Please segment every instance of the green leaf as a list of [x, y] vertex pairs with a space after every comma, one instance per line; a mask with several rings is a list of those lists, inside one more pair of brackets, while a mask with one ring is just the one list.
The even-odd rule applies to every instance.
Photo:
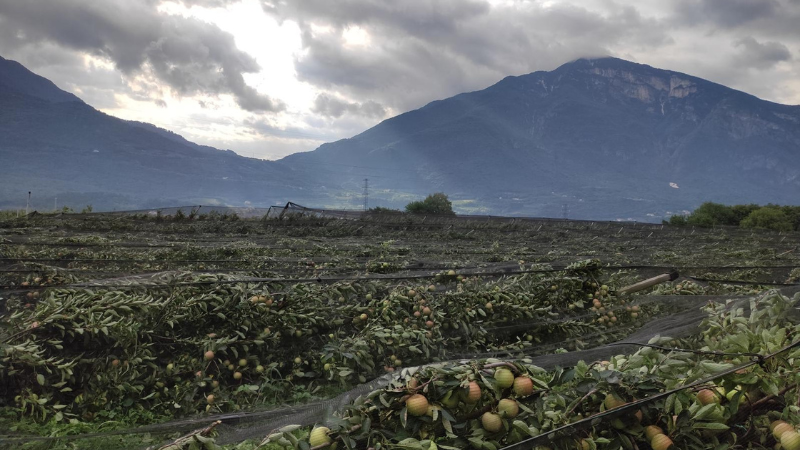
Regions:
[[426, 450], [420, 443], [417, 439], [411, 438], [406, 438], [397, 443], [397, 447], [398, 446], [404, 449], [413, 450]]
[[444, 415], [443, 414], [442, 421], [443, 427], [447, 433], [448, 437], [455, 437], [452, 426], [451, 422], [444, 417]]
[[[665, 410], [668, 412], [672, 412], [676, 402], [676, 394], [672, 394], [667, 397], [665, 404]], [[677, 415], [680, 412], [676, 412]]]
[[473, 447], [480, 449], [483, 445], [483, 440], [477, 437], [471, 437], [467, 440], [473, 445]]
[[36, 378], [39, 385], [44, 386], [46, 382], [45, 377], [41, 374], [37, 374]]
[[718, 405], [715, 403], [710, 404], [706, 405], [701, 408], [694, 414], [693, 419], [696, 420], [703, 420], [710, 416], [714, 411]]
[[730, 428], [726, 424], [715, 422], [695, 422], [692, 427], [695, 429], [723, 430], [727, 430]]
[[710, 373], [715, 373], [730, 369], [733, 367], [733, 364], [725, 363], [718, 363], [707, 361], [702, 361], [700, 364], [702, 368], [706, 371]]

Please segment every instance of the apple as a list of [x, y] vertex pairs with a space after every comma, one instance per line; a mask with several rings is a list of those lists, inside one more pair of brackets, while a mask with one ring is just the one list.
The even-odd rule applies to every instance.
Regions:
[[406, 399], [406, 405], [408, 413], [412, 415], [417, 417], [422, 416], [427, 414], [428, 410], [429, 404], [426, 397], [421, 394], [415, 394]]
[[491, 433], [495, 433], [500, 431], [503, 427], [503, 423], [501, 418], [499, 415], [489, 412], [487, 412], [482, 415], [481, 420], [482, 425], [485, 430]]
[[316, 447], [331, 444], [332, 440], [328, 434], [330, 431], [330, 429], [326, 427], [315, 427], [310, 434], [309, 443], [311, 447]]
[[477, 382], [471, 381], [468, 386], [466, 394], [464, 399], [466, 403], [473, 404], [477, 402], [480, 398], [482, 393], [481, 389]]
[[514, 375], [509, 369], [505, 368], [498, 368], [495, 372], [494, 377], [497, 382], [498, 387], [502, 389], [508, 388], [512, 386], [514, 382]]
[[505, 398], [500, 400], [498, 404], [498, 410], [504, 417], [512, 419], [516, 417], [519, 413], [519, 406], [516, 400]]
[[530, 378], [521, 376], [515, 378], [513, 385], [513, 390], [516, 395], [521, 397], [525, 397], [531, 395], [534, 389], [532, 380]]

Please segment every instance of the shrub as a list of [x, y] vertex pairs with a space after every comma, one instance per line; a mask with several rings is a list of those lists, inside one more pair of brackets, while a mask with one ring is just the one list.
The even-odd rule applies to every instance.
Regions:
[[779, 208], [786, 214], [793, 226], [794, 230], [800, 231], [800, 206], [783, 206]]
[[382, 207], [369, 208], [368, 213], [373, 214], [396, 214], [401, 213], [401, 211], [394, 209]]
[[455, 215], [455, 214], [452, 208], [452, 204], [445, 193], [435, 193], [428, 196], [425, 200], [412, 202], [406, 205], [406, 211], [413, 214], [430, 214], [451, 215]]
[[687, 218], [687, 224], [703, 227], [710, 227], [724, 225], [730, 225], [735, 226], [739, 225], [732, 208], [725, 205], [711, 202], [705, 202]]
[[745, 228], [752, 228], [769, 229], [783, 231], [800, 230], [800, 206], [782, 206], [770, 204], [763, 207], [755, 204], [746, 204], [729, 206], [711, 202], [705, 202], [687, 217], [673, 216], [668, 220], [663, 222], [672, 225], [691, 225], [701, 227], [712, 227], [725, 225], [732, 226], [739, 226]]
[[762, 207], [755, 204], [748, 204], [746, 205], [734, 205], [730, 207], [733, 218], [732, 216], [733, 223], [730, 225], [738, 225], [748, 216], [754, 211]]
[[741, 221], [740, 226], [744, 228], [769, 229], [779, 231], [790, 231], [794, 229], [794, 226], [788, 215], [780, 208], [773, 206], [767, 206], [758, 209], [750, 213], [746, 218]]
[[685, 216], [681, 215], [674, 215], [670, 217], [669, 221], [664, 221], [671, 225], [683, 226], [687, 224], [687, 220]]

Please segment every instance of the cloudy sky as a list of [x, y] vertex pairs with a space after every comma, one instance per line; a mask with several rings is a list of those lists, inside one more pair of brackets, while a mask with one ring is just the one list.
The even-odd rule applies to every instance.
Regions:
[[324, 142], [350, 137], [391, 116], [461, 92], [482, 89], [507, 76], [552, 69], [579, 57], [610, 55], [706, 78], [779, 103], [800, 104], [800, 0], [285, 0], [0, 0], [0, 56], [18, 61], [102, 111], [126, 119], [146, 121], [177, 132], [191, 140], [251, 156], [273, 159], [295, 152], [312, 150]]

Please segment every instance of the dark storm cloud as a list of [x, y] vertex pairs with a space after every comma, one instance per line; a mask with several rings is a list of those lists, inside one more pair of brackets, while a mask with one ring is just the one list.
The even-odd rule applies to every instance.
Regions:
[[752, 37], [748, 36], [735, 42], [735, 46], [741, 50], [737, 57], [737, 61], [746, 66], [761, 69], [769, 68], [782, 61], [787, 61], [791, 59], [792, 55], [788, 48], [784, 45], [777, 42], [767, 42], [761, 43]]
[[466, 19], [484, 14], [489, 11], [489, 4], [483, 0], [442, 0], [435, 2], [424, 0], [407, 0], [400, 2], [381, 0], [298, 0], [276, 4], [268, 1], [264, 2], [265, 9], [278, 14], [285, 18], [300, 18], [304, 20], [315, 21], [322, 20], [339, 27], [355, 24], [375, 23], [380, 24], [391, 24], [412, 34], [449, 34], [457, 23]]
[[688, 25], [692, 25], [704, 22], [711, 22], [722, 27], [737, 27], [746, 23], [766, 18], [775, 17], [781, 9], [781, 4], [776, 0], [682, 0], [676, 3], [676, 11], [678, 19]]
[[232, 4], [238, 3], [242, 0], [178, 0], [183, 4], [188, 7], [194, 6], [198, 6], [206, 8], [223, 8], [228, 6]]
[[800, 20], [800, 1], [796, 0], [676, 0], [673, 4], [673, 16], [670, 22], [678, 28], [694, 27], [703, 28], [706, 33], [721, 30], [734, 30], [747, 32], [773, 38], [779, 37], [783, 39], [797, 39]]
[[[665, 11], [661, 1], [626, 2], [610, 0], [592, 2], [574, 1], [533, 1], [492, 4], [485, 0], [392, 2], [376, 0], [345, 0], [337, 3], [320, 0], [294, 0], [290, 2], [264, 2], [264, 9], [281, 20], [292, 20], [300, 25], [304, 50], [294, 61], [298, 78], [328, 92], [335, 92], [350, 102], [372, 100], [397, 113], [462, 92], [484, 88], [507, 76], [552, 69], [575, 58], [611, 55], [687, 72], [779, 101], [781, 95], [795, 96], [790, 75], [767, 72], [779, 62], [791, 61], [791, 52], [799, 46], [800, 0], [668, 0]], [[343, 105], [325, 103], [326, 97], [317, 98], [316, 110], [333, 117], [344, 112]], [[370, 37], [365, 47], [348, 41], [347, 34], [351, 27], [361, 28]], [[749, 73], [739, 68], [758, 68], [760, 74]], [[774, 89], [764, 88], [764, 80], [769, 78]], [[641, 11], [661, 11], [649, 17]]]
[[120, 0], [89, 1], [83, 0], [61, 0], [54, 2], [47, 0], [0, 0], [0, 15], [3, 19], [4, 34], [12, 33], [20, 44], [54, 43], [70, 49], [86, 52], [110, 59], [121, 72], [129, 76], [150, 73], [180, 95], [205, 94], [232, 94], [242, 108], [251, 111], [278, 111], [284, 108], [283, 104], [259, 93], [244, 82], [243, 74], [257, 72], [261, 69], [253, 57], [237, 49], [233, 37], [215, 25], [189, 18], [161, 14], [156, 10], [157, 2], [153, 0], [134, 1]]
[[[541, 69], [550, 69], [566, 61], [584, 56], [609, 55], [611, 46], [625, 43], [634, 47], [667, 43], [670, 39], [654, 19], [645, 18], [633, 7], [619, 7], [612, 13], [604, 15], [579, 7], [560, 3], [548, 8], [534, 2], [520, 3], [509, 6], [491, 6], [487, 1], [469, 0], [394, 2], [372, 0], [348, 0], [337, 2], [318, 0], [296, 0], [291, 2], [264, 5], [266, 10], [282, 20], [294, 20], [301, 26], [304, 51], [295, 64], [299, 78], [323, 89], [340, 91], [351, 99], [369, 99], [399, 111], [420, 106], [429, 101], [466, 91], [482, 88], [508, 75], [522, 74]], [[367, 32], [370, 38], [369, 49], [348, 45], [341, 32], [356, 25]], [[326, 28], [333, 29], [332, 33], [319, 32]]]
[[386, 110], [379, 104], [373, 101], [368, 101], [363, 103], [353, 102], [349, 102], [324, 93], [317, 96], [314, 102], [313, 111], [327, 117], [339, 118], [346, 113], [367, 117], [376, 118], [381, 118], [385, 116]]
[[[458, 0], [395, 2], [376, 0], [348, 0], [333, 2], [322, 0], [297, 0], [278, 4], [265, 3], [265, 10], [284, 20], [295, 20], [301, 27], [304, 52], [295, 62], [298, 78], [324, 89], [340, 91], [351, 99], [369, 99], [398, 111], [421, 106], [431, 100], [485, 87], [508, 75], [522, 74], [541, 69], [551, 69], [566, 61], [584, 56], [602, 56], [611, 53], [610, 46], [627, 42], [633, 47], [669, 43], [669, 37], [655, 20], [642, 17], [635, 8], [627, 6], [605, 15], [567, 4], [545, 7], [536, 2], [518, 3], [511, 6], [492, 6], [485, 0]], [[371, 46], [367, 49], [346, 45], [341, 32], [357, 25], [369, 34]], [[325, 97], [317, 99], [317, 109], [335, 116], [341, 109], [335, 105], [325, 108]], [[320, 27], [332, 28], [334, 33], [320, 33]]]

